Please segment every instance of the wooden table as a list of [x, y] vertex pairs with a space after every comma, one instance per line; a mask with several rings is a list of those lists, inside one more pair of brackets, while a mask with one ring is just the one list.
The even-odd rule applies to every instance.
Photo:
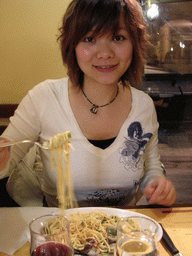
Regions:
[[[183, 256], [192, 256], [192, 207], [179, 207], [177, 208], [165, 208], [143, 209], [132, 209], [132, 211], [141, 213], [146, 215], [152, 218], [163, 225], [164, 228], [167, 232], [173, 241], [179, 252], [183, 254]], [[172, 255], [167, 249], [165, 245], [161, 242], [159, 244], [159, 250], [160, 256]]]
[[[145, 209], [128, 209], [131, 211], [140, 213], [148, 216], [160, 223], [162, 223], [165, 229], [172, 239], [178, 249], [183, 255], [184, 256], [192, 256], [192, 207], [178, 207], [174, 208], [155, 208], [149, 209], [151, 208]], [[30, 246], [30, 243], [26, 243], [23, 247], [13, 254], [13, 256], [30, 256], [29, 250]], [[159, 248], [160, 256], [164, 256], [171, 255], [167, 250], [162, 243], [161, 241], [159, 244]], [[0, 256], [4, 255], [0, 253]]]

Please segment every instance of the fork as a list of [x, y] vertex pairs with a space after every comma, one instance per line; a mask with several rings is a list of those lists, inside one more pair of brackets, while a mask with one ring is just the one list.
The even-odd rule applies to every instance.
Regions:
[[1, 147], [5, 147], [21, 144], [26, 143], [30, 143], [36, 145], [41, 148], [43, 149], [47, 149], [45, 150], [49, 149], [49, 141], [45, 141], [44, 143], [38, 142], [40, 141], [36, 142], [29, 140], [23, 140], [21, 141], [14, 141], [2, 143], [0, 143], [0, 149]]

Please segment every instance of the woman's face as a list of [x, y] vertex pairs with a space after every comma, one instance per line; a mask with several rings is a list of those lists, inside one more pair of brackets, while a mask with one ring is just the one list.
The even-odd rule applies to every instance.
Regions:
[[96, 37], [92, 37], [93, 31], [90, 31], [78, 44], [75, 50], [76, 52], [77, 63], [84, 74], [84, 83], [89, 82], [87, 83], [107, 84], [111, 85], [113, 84], [117, 84], [120, 78], [126, 71], [129, 67], [131, 63], [132, 59], [133, 48], [130, 36], [126, 28], [123, 18], [121, 18], [119, 24], [119, 28], [114, 37], [112, 33], [105, 34], [101, 36], [97, 35]]

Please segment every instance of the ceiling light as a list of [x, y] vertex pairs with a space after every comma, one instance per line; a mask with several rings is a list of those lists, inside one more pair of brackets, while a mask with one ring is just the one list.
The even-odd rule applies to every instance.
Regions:
[[148, 19], [152, 21], [153, 20], [157, 19], [159, 17], [159, 13], [158, 6], [156, 4], [152, 4], [148, 10], [147, 11], [147, 15]]

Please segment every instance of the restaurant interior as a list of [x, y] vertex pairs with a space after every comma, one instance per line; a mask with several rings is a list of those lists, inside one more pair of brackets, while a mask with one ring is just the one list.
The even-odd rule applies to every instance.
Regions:
[[[147, 49], [147, 57], [144, 69], [143, 82], [138, 88], [144, 91], [151, 96], [155, 103], [159, 124], [159, 146], [163, 163], [166, 167], [168, 176], [174, 181], [178, 191], [178, 196], [177, 203], [192, 202], [192, 191], [191, 187], [192, 181], [192, 1], [164, 0], [141, 0], [141, 4], [146, 22], [150, 44]], [[9, 117], [13, 115], [16, 108], [22, 97], [20, 90], [15, 91], [14, 88], [15, 83], [23, 89], [23, 84], [19, 85], [21, 75], [18, 70], [17, 76], [12, 73], [12, 81], [6, 72], [2, 76], [2, 95], [0, 94], [0, 135], [6, 127], [9, 121]], [[1, 191], [5, 196], [5, 200], [1, 197], [0, 202], [0, 206], [15, 205], [4, 190], [7, 178], [0, 181], [4, 185], [0, 186]], [[9, 63], [1, 64], [5, 71], [6, 71], [6, 66], [11, 64], [9, 59]], [[27, 8], [21, 2], [19, 7], [23, 6], [23, 12]], [[36, 75], [40, 82], [43, 78], [38, 77], [39, 72]], [[27, 68], [24, 73], [31, 72]], [[7, 9], [11, 10], [10, 3]], [[32, 12], [31, 5], [28, 11]], [[18, 59], [18, 66], [21, 64]], [[10, 89], [7, 87], [10, 82]], [[46, 75], [45, 79], [50, 76]], [[32, 76], [35, 77], [35, 72]]]
[[[140, 0], [147, 26], [150, 44], [147, 49], [147, 53], [146, 62], [144, 68], [143, 83], [137, 87], [150, 95], [154, 102], [156, 108], [159, 125], [159, 148], [162, 162], [165, 167], [167, 177], [172, 180], [176, 188], [178, 197], [173, 207], [177, 210], [180, 209], [184, 212], [186, 210], [192, 212], [192, 115], [192, 1], [188, 0]], [[4, 85], [10, 82], [13, 84], [17, 78], [17, 75], [11, 80], [5, 77], [9, 75], [7, 71], [2, 80], [2, 92], [0, 92], [0, 136], [9, 123], [9, 117], [13, 115], [23, 95], [28, 89], [28, 88], [20, 94], [19, 90], [15, 101], [12, 95], [9, 99], [9, 91]], [[0, 207], [20, 207], [17, 203], [12, 200], [6, 190], [7, 177], [0, 181]], [[141, 195], [137, 205], [138, 209], [149, 208], [146, 204], [146, 200]], [[176, 241], [181, 250], [187, 250], [185, 255], [192, 256], [192, 251], [188, 250], [182, 246], [177, 236]], [[47, 80], [50, 72], [45, 74], [43, 69], [42, 73]], [[45, 79], [39, 76], [35, 80], [39, 82]], [[192, 236], [191, 228], [188, 232], [188, 238]], [[177, 228], [182, 229], [181, 225], [175, 222]], [[1, 63], [3, 69], [7, 67], [3, 66], [9, 64], [8, 63]], [[151, 217], [155, 218], [155, 215], [146, 211]], [[168, 226], [170, 233], [174, 237], [174, 232], [170, 231], [170, 227]], [[164, 251], [164, 255], [173, 255]], [[162, 216], [157, 214], [160, 222]], [[59, 76], [64, 74], [60, 71]], [[4, 9], [8, 10], [9, 5]], [[53, 74], [54, 78], [58, 74]], [[8, 96], [4, 98], [6, 92]], [[175, 234], [180, 231], [175, 230]], [[30, 69], [30, 77], [32, 71]], [[12, 76], [15, 76], [13, 71]], [[62, 63], [58, 61], [59, 65]], [[150, 207], [155, 208], [155, 206]]]

